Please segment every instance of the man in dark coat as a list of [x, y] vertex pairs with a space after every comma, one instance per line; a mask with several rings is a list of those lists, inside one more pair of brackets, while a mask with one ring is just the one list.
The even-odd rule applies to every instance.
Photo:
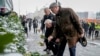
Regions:
[[[49, 45], [48, 39], [49, 35], [51, 35], [53, 31], [53, 26], [50, 28], [49, 28], [45, 27], [45, 24], [44, 23], [47, 19], [52, 20], [52, 25], [54, 21], [55, 21], [54, 16], [50, 11], [50, 9], [49, 8], [45, 8], [44, 10], [45, 14], [43, 18], [41, 26], [41, 30], [45, 29], [46, 28], [45, 33], [45, 40], [44, 41], [46, 45], [46, 49], [43, 50], [46, 51], [50, 49], [49, 47], [52, 47], [53, 44], [50, 43]], [[54, 50], [54, 48], [51, 48], [51, 50]]]
[[30, 17], [29, 19], [29, 32], [31, 29], [32, 23], [32, 19]]
[[35, 18], [34, 17], [33, 24], [34, 33], [37, 33], [38, 23], [37, 19]]
[[88, 36], [89, 25], [85, 20], [83, 23], [82, 21], [82, 26], [84, 29], [84, 31], [85, 37], [89, 37]]
[[75, 12], [70, 8], [61, 8], [60, 3], [52, 3], [50, 6], [51, 11], [56, 15], [56, 25], [53, 32], [51, 36], [48, 37], [48, 40], [51, 41], [51, 39], [56, 38], [57, 38], [56, 41], [57, 42], [61, 43], [60, 44], [58, 54], [57, 52], [56, 56], [63, 56], [63, 53], [65, 49], [67, 41], [68, 43], [69, 48], [70, 56], [75, 56], [76, 48], [76, 44], [79, 38], [84, 36], [83, 29], [79, 21], [79, 19]]
[[93, 40], [94, 36], [92, 35], [94, 35], [95, 27], [95, 23], [93, 22], [91, 22], [91, 24], [89, 28], [89, 38], [90, 36]]
[[22, 21], [22, 25], [24, 28], [24, 30], [27, 35], [28, 38], [28, 30], [27, 23], [27, 19], [25, 15], [24, 14]]

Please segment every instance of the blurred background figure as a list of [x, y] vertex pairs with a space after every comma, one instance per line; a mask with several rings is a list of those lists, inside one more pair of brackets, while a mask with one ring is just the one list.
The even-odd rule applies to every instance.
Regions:
[[88, 36], [89, 25], [86, 21], [82, 21], [82, 26], [84, 30], [85, 37], [89, 37]]
[[29, 28], [29, 31], [31, 31], [32, 21], [31, 17], [30, 19], [29, 17], [29, 26], [28, 24]]
[[28, 30], [27, 23], [27, 19], [25, 15], [23, 15], [22, 20], [22, 25], [24, 28], [24, 30], [28, 38]]
[[95, 29], [95, 23], [93, 22], [91, 22], [89, 28], [89, 36], [93, 41], [94, 37], [95, 33], [94, 35]]
[[95, 37], [97, 38], [99, 36], [99, 32], [100, 28], [99, 24], [96, 24], [95, 27]]
[[38, 21], [35, 17], [33, 20], [33, 25], [34, 33], [37, 33], [38, 23]]

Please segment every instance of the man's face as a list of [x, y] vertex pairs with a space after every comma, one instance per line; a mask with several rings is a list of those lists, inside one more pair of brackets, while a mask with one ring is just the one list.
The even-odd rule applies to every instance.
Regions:
[[59, 10], [59, 6], [54, 6], [56, 7], [52, 7], [51, 10], [54, 14], [57, 14]]
[[50, 13], [50, 9], [45, 9], [44, 11], [46, 15], [49, 15]]

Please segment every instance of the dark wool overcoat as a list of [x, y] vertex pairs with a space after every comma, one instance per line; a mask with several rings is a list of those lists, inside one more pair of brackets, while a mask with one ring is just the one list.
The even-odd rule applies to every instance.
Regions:
[[70, 46], [74, 46], [76, 43], [79, 37], [79, 35], [83, 33], [82, 27], [79, 21], [79, 19], [75, 12], [70, 8], [61, 8], [58, 13], [57, 15], [56, 13], [56, 22], [54, 30], [52, 34], [53, 36], [61, 39], [61, 40], [66, 38], [66, 40], [68, 40], [69, 47]]

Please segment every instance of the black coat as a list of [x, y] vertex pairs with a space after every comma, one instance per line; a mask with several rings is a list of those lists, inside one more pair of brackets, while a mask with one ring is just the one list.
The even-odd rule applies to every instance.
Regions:
[[33, 21], [33, 28], [37, 28], [38, 26], [38, 22], [35, 18]]
[[52, 28], [46, 28], [45, 37], [47, 38], [52, 34], [54, 27], [50, 27]]
[[[54, 15], [50, 13], [49, 15], [44, 15], [41, 25], [41, 28], [42, 30], [45, 29], [45, 24], [44, 23], [46, 19], [49, 19], [53, 21], [54, 22], [55, 21], [54, 16]], [[45, 37], [49, 37], [47, 36], [51, 35], [52, 31], [53, 33], [53, 28], [54, 26], [50, 28], [46, 28]]]

